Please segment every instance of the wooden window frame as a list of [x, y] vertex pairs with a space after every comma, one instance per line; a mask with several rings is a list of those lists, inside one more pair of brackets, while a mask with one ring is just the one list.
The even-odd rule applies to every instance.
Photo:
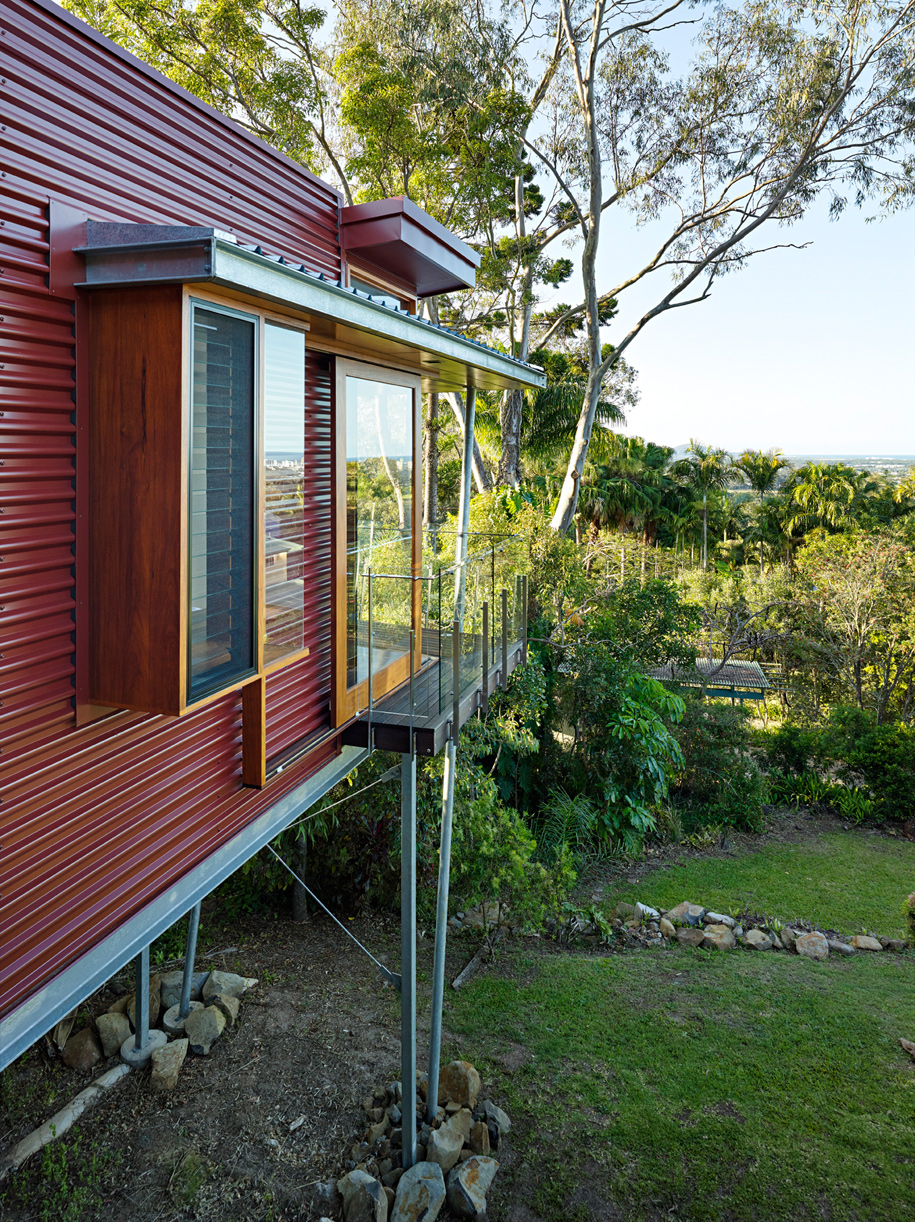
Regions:
[[[347, 631], [347, 562], [346, 533], [347, 489], [346, 466], [346, 377], [359, 377], [413, 390], [412, 432], [413, 460], [411, 487], [411, 530], [412, 624], [415, 635], [412, 663], [414, 674], [421, 667], [421, 582], [416, 579], [422, 576], [422, 433], [422, 379], [412, 373], [339, 356], [335, 363], [335, 394], [334, 401], [335, 435], [333, 560], [334, 564], [333, 599], [334, 642], [333, 651], [334, 695], [332, 715], [334, 725], [342, 726], [368, 707], [368, 679], [348, 689], [346, 671]], [[404, 657], [373, 678], [372, 697], [374, 703], [410, 679], [410, 657]]]

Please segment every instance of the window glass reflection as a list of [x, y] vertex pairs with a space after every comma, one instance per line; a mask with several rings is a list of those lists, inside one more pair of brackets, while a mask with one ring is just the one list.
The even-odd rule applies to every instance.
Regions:
[[305, 437], [305, 337], [302, 332], [268, 322], [265, 327], [264, 456], [265, 510], [264, 516], [265, 608], [265, 644], [264, 663], [268, 665], [305, 647], [304, 559], [306, 545], [304, 515]]
[[391, 578], [412, 572], [413, 389], [358, 377], [346, 377], [347, 532], [347, 685], [351, 687], [367, 679], [369, 646], [368, 571], [378, 574], [372, 585], [372, 670], [375, 675], [410, 653], [411, 582]]

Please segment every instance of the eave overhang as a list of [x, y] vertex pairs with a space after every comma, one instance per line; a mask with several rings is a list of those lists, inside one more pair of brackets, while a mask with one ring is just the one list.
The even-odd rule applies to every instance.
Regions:
[[417, 296], [424, 297], [471, 288], [475, 283], [476, 271], [481, 261], [481, 256], [409, 199], [401, 196], [342, 208], [340, 214], [340, 240], [344, 250], [368, 260], [378, 268], [415, 287]]
[[546, 384], [543, 371], [451, 330], [375, 300], [372, 295], [342, 285], [278, 256], [268, 255], [221, 236], [212, 228], [108, 223], [88, 221], [86, 245], [75, 250], [86, 259], [86, 279], [78, 288], [97, 289], [172, 283], [212, 285], [309, 315], [311, 343], [319, 349], [323, 338], [330, 346], [355, 349], [366, 359], [418, 369], [423, 378], [423, 390], [463, 390], [470, 385], [482, 390], [540, 388]]

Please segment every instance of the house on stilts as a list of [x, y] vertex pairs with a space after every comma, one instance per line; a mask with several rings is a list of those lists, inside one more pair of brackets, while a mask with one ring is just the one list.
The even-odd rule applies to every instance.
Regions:
[[[346, 207], [337, 191], [47, 0], [5, 0], [0, 25], [3, 126], [0, 130], [0, 792], [0, 1068], [8, 1064], [129, 962], [148, 972], [148, 945], [379, 747], [402, 755], [404, 819], [414, 816], [416, 754], [434, 754], [520, 661], [524, 650], [526, 587], [521, 560], [508, 539], [472, 537], [461, 582], [439, 556], [424, 551], [420, 517], [422, 392], [541, 387], [542, 372], [420, 317], [421, 298], [473, 285], [478, 255], [409, 200], [397, 198]], [[456, 587], [467, 591], [464, 618], [455, 628]]]

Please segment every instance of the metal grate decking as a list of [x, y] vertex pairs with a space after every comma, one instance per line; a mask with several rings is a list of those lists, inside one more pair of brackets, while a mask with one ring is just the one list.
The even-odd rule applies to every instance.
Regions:
[[[343, 731], [343, 744], [364, 747], [369, 744], [369, 724], [376, 749], [410, 753], [411, 724], [417, 755], [436, 755], [447, 741], [453, 716], [452, 662], [431, 658], [416, 675], [412, 686], [407, 682], [383, 698], [370, 710], [365, 710]], [[497, 687], [504, 687], [511, 673], [522, 660], [523, 642], [515, 642], [508, 647], [504, 677], [501, 662], [489, 668], [484, 686], [482, 666], [476, 675], [461, 675], [461, 693], [459, 703], [459, 725], [465, 724]]]

